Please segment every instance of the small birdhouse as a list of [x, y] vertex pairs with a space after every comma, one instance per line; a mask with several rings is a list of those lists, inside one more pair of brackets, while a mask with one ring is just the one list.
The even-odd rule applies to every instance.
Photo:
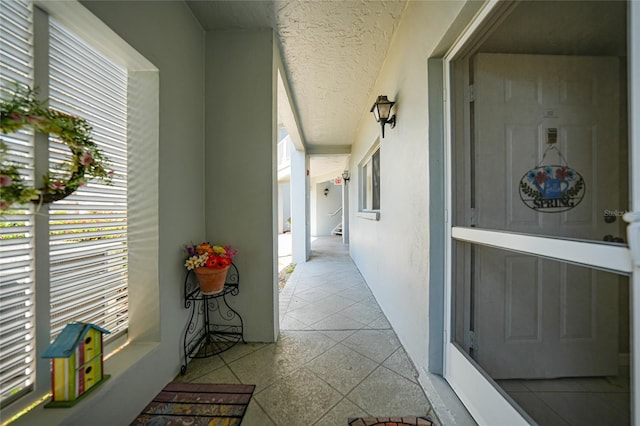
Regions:
[[103, 334], [110, 332], [93, 324], [83, 323], [73, 323], [67, 325], [56, 339], [46, 350], [42, 357], [52, 359], [52, 400], [47, 406], [56, 407], [72, 406], [79, 398], [108, 377], [103, 375]]

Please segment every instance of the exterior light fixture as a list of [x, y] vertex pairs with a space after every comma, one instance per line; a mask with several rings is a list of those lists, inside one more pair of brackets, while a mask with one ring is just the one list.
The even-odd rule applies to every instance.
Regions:
[[324, 196], [327, 197], [329, 193], [329, 189], [328, 187], [324, 189]]
[[395, 114], [391, 116], [391, 109], [395, 103], [388, 100], [387, 96], [380, 95], [375, 102], [372, 107], [370, 111], [374, 114], [376, 121], [380, 123], [382, 131], [382, 136], [384, 139], [384, 128], [385, 124], [390, 124], [390, 129], [395, 127], [396, 118]]
[[343, 182], [344, 180], [345, 184], [350, 180], [350, 175], [348, 170], [344, 170], [342, 174]]

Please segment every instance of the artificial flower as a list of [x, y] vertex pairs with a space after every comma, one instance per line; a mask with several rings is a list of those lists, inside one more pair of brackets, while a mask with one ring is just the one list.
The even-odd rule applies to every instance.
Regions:
[[188, 256], [185, 262], [185, 266], [188, 270], [192, 270], [196, 268], [203, 267], [217, 269], [223, 269], [231, 265], [233, 257], [237, 254], [237, 250], [232, 250], [231, 246], [212, 245], [208, 243], [204, 243], [196, 245], [188, 246], [186, 249]]

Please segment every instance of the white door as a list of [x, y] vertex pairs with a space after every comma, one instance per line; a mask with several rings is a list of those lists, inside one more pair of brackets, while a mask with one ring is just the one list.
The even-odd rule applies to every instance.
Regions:
[[[463, 272], [462, 276], [478, 278], [473, 265], [477, 258], [466, 262], [466, 256], [478, 247], [490, 247], [521, 255], [533, 256], [541, 259], [552, 258], [565, 265], [582, 265], [591, 270], [608, 270], [619, 277], [629, 277], [632, 300], [631, 320], [633, 389], [632, 418], [634, 424], [640, 425], [640, 367], [640, 339], [635, 338], [640, 329], [640, 226], [638, 222], [628, 228], [628, 240], [638, 242], [629, 246], [609, 244], [563, 235], [545, 235], [534, 230], [516, 230], [509, 231], [473, 226], [473, 215], [464, 203], [460, 203], [459, 192], [467, 191], [467, 186], [459, 186], [458, 181], [467, 181], [468, 176], [474, 173], [459, 162], [458, 141], [466, 139], [469, 133], [468, 123], [475, 122], [463, 100], [468, 86], [469, 55], [484, 38], [494, 24], [508, 15], [513, 4], [499, 1], [487, 1], [481, 8], [446, 56], [444, 63], [445, 105], [446, 195], [446, 283], [444, 376], [476, 421], [483, 425], [521, 425], [534, 423], [491, 378], [469, 353], [464, 329], [459, 324], [473, 323], [473, 319], [459, 315], [470, 311], [464, 303], [458, 302], [462, 296], [469, 305], [478, 300], [465, 294], [466, 290], [477, 291], [477, 285], [467, 288], [460, 284], [459, 270]], [[618, 188], [620, 194], [626, 193], [632, 212], [626, 215], [628, 221], [640, 220], [640, 96], [640, 3], [629, 1], [628, 41], [629, 55], [627, 68], [629, 79], [628, 93], [629, 114], [628, 167], [617, 170], [630, 175], [627, 180], [622, 174], [619, 183], [627, 181], [632, 184], [627, 188]], [[529, 273], [524, 269], [511, 268], [521, 277]], [[462, 253], [466, 263], [460, 265], [456, 262]], [[465, 212], [465, 218], [458, 215], [461, 207]], [[531, 275], [537, 270], [531, 266]]]
[[[619, 67], [617, 58], [497, 54], [478, 54], [474, 62], [475, 122], [474, 157], [475, 224], [478, 228], [599, 241], [624, 236], [624, 225], [619, 217], [604, 215], [605, 211], [623, 211], [628, 204], [620, 201], [620, 171], [627, 167], [627, 157], [621, 158], [619, 151]], [[616, 375], [618, 368], [618, 287], [615, 275], [526, 255], [479, 246], [474, 249], [475, 265], [473, 284], [475, 329], [474, 357], [492, 378], [543, 378]], [[547, 192], [549, 196], [535, 202], [520, 191], [523, 179], [525, 186]], [[572, 200], [558, 198], [571, 184], [575, 187]], [[550, 191], [551, 184], [555, 184], [555, 198]], [[579, 176], [583, 183], [576, 188]]]

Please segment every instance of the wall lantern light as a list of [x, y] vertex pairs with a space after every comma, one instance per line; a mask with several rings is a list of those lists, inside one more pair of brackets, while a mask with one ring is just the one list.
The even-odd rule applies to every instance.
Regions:
[[324, 189], [324, 196], [327, 197], [329, 193], [329, 189], [328, 187]]
[[343, 182], [344, 180], [345, 184], [350, 180], [350, 175], [348, 170], [344, 170], [342, 174]]
[[395, 103], [388, 100], [387, 96], [380, 95], [375, 102], [372, 107], [370, 111], [374, 114], [376, 121], [380, 123], [382, 131], [382, 136], [384, 139], [384, 128], [385, 124], [390, 124], [390, 128], [394, 128], [396, 121], [396, 116], [395, 114], [391, 116], [391, 109]]

